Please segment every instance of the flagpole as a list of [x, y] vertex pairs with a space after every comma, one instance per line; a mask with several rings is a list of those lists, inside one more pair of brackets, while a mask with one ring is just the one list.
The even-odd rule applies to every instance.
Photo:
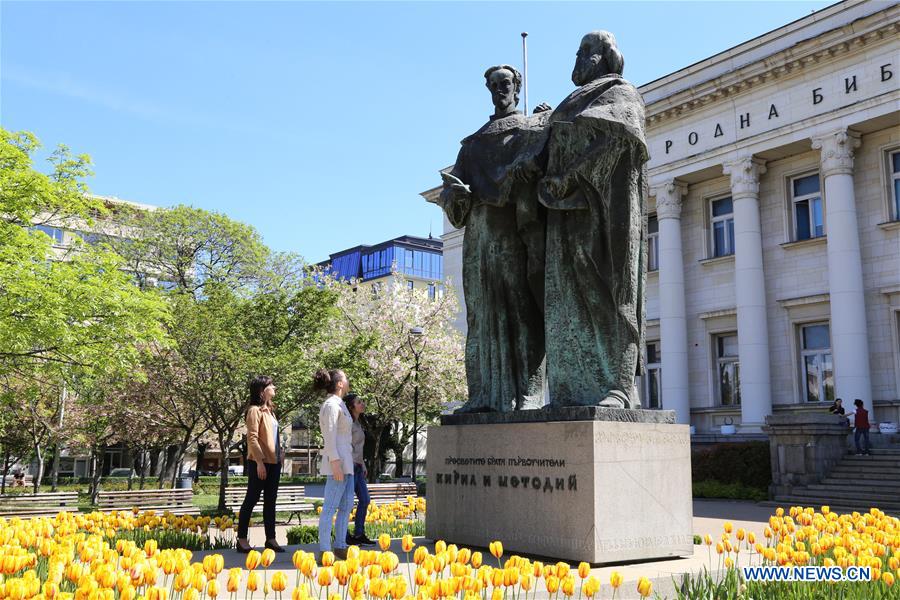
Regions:
[[528, 92], [527, 81], [528, 73], [527, 50], [527, 43], [526, 39], [528, 35], [527, 31], [521, 33], [522, 41], [523, 63], [523, 79], [524, 101], [524, 114], [528, 116]]

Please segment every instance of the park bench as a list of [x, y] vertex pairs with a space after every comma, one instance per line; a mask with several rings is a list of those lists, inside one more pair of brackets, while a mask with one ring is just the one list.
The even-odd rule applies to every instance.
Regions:
[[405, 501], [408, 496], [417, 497], [417, 488], [415, 483], [411, 482], [402, 482], [400, 483], [378, 483], [368, 484], [368, 487], [371, 503], [376, 504], [388, 504], [397, 501]]
[[77, 492], [54, 492], [31, 494], [8, 494], [0, 496], [0, 516], [9, 517], [19, 516], [24, 518], [38, 516], [54, 516], [61, 512], [78, 512], [78, 496]]
[[100, 491], [98, 495], [98, 507], [103, 511], [122, 510], [131, 510], [136, 506], [141, 512], [152, 511], [159, 513], [169, 512], [175, 514], [199, 514], [199, 508], [193, 505], [193, 491], [189, 489], [148, 489], [146, 490], [114, 491]]
[[[279, 486], [276, 504], [276, 512], [290, 512], [287, 522], [288, 524], [296, 513], [299, 521], [303, 512], [309, 512], [314, 510], [312, 503], [305, 496], [305, 486]], [[247, 491], [245, 487], [228, 487], [225, 494], [226, 506], [238, 514]], [[261, 512], [263, 507], [264, 492], [260, 497], [260, 501], [255, 508], [255, 512]]]

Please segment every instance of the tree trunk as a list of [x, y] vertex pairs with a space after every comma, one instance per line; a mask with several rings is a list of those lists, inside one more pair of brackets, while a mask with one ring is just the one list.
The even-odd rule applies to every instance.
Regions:
[[218, 512], [223, 513], [227, 511], [227, 508], [225, 500], [225, 492], [228, 485], [229, 472], [228, 467], [228, 457], [230, 448], [226, 447], [224, 437], [220, 435], [219, 438], [219, 445], [221, 453], [220, 464], [220, 484], [218, 506]]
[[92, 459], [95, 466], [94, 467], [92, 475], [90, 501], [92, 505], [96, 505], [99, 492], [99, 488], [101, 476], [103, 470], [105, 454], [100, 448], [95, 448], [93, 451], [93, 455]]
[[54, 448], [54, 453], [51, 470], [51, 492], [58, 492], [58, 483], [60, 464], [61, 445], [57, 443]]
[[150, 456], [149, 458], [150, 451], [143, 448], [141, 450], [141, 467], [139, 487], [140, 491], [144, 489], [146, 476], [148, 471]]
[[382, 425], [380, 426], [372, 425], [369, 430], [372, 435], [374, 440], [372, 456], [369, 458], [368, 471], [368, 478], [370, 482], [375, 482], [382, 471], [383, 464], [382, 461], [382, 440], [384, 431], [386, 426]]
[[133, 484], [136, 472], [136, 467], [142, 464], [142, 453], [138, 465], [136, 465], [134, 459], [135, 451], [132, 451], [132, 455], [131, 468], [129, 472], [127, 489], [131, 492], [133, 488]]
[[37, 463], [37, 472], [34, 477], [33, 482], [33, 487], [34, 493], [38, 493], [39, 491], [44, 470], [44, 457], [41, 448], [41, 444], [34, 444]]
[[11, 466], [9, 449], [4, 448], [3, 477], [2, 482], [0, 482], [0, 494], [5, 494], [6, 488], [6, 484], [9, 472]]

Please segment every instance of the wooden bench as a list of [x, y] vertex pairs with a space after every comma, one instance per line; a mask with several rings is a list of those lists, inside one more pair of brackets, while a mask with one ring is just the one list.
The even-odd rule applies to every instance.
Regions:
[[29, 494], [8, 494], [0, 496], [0, 516], [9, 517], [16, 516], [26, 518], [36, 516], [54, 516], [61, 512], [78, 512], [78, 493], [74, 492], [64, 492]]
[[[305, 496], [305, 486], [279, 486], [276, 504], [276, 512], [290, 512], [288, 524], [295, 514], [300, 521], [300, 513], [314, 511], [313, 505]], [[238, 514], [246, 494], [247, 489], [243, 487], [228, 487], [225, 492], [226, 506]], [[261, 512], [263, 508], [264, 491], [254, 511]]]
[[415, 483], [411, 482], [403, 483], [378, 483], [368, 484], [370, 499], [372, 504], [388, 504], [397, 501], [405, 501], [408, 496], [417, 497], [417, 488]]
[[103, 511], [120, 510], [132, 510], [135, 506], [142, 512], [151, 510], [158, 513], [169, 512], [175, 514], [198, 514], [200, 509], [192, 504], [193, 491], [189, 489], [148, 489], [146, 490], [116, 491], [100, 491], [98, 495], [98, 507]]

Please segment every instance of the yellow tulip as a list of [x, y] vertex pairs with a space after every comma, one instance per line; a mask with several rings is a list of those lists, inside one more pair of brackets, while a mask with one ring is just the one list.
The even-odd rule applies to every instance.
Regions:
[[726, 534], [731, 534], [733, 530], [733, 525], [730, 521], [726, 521], [723, 525], [724, 530]]
[[641, 597], [647, 597], [651, 594], [652, 590], [652, 585], [651, 581], [647, 578], [643, 576], [639, 578], [637, 585], [637, 590]]
[[294, 600], [309, 600], [309, 596], [308, 591], [306, 587], [301, 585], [302, 586], [297, 586], [292, 590], [291, 599]]
[[593, 576], [589, 576], [584, 583], [583, 589], [583, 593], [588, 597], [592, 597], [599, 591], [600, 587], [600, 582]]
[[621, 585], [623, 581], [623, 577], [621, 573], [617, 571], [613, 571], [610, 576], [610, 584], [614, 589], [618, 589]]
[[575, 587], [575, 582], [574, 578], [570, 575], [561, 580], [561, 585], [564, 596], [570, 597], [574, 595]]
[[402, 537], [401, 541], [402, 549], [405, 553], [409, 553], [415, 546], [411, 535], [407, 534]]
[[257, 591], [258, 587], [258, 573], [254, 571], [250, 571], [248, 575], [246, 586], [247, 590], [253, 592]]
[[481, 552], [476, 551], [472, 553], [470, 562], [473, 568], [477, 569], [481, 567], [483, 558]]
[[503, 554], [503, 547], [502, 542], [498, 541], [494, 541], [489, 544], [489, 548], [492, 555], [499, 560]]
[[333, 573], [331, 567], [325, 567], [319, 570], [317, 578], [317, 582], [320, 587], [325, 587], [330, 586], [333, 579]]
[[390, 548], [391, 540], [390, 536], [386, 533], [382, 533], [378, 538], [378, 543], [381, 549], [384, 551], [388, 550]]
[[264, 568], [268, 568], [273, 562], [275, 558], [275, 552], [270, 548], [266, 548], [262, 553], [260, 562]]
[[894, 585], [895, 579], [894, 575], [890, 572], [886, 571], [881, 574], [881, 580], [887, 587], [891, 587]]
[[246, 556], [245, 565], [248, 570], [252, 571], [260, 565], [261, 556], [259, 552], [255, 550], [251, 550]]
[[272, 577], [272, 589], [278, 592], [282, 592], [286, 589], [287, 585], [287, 578], [286, 574], [282, 571], [276, 571]]
[[545, 585], [547, 590], [549, 594], [553, 594], [557, 592], [560, 584], [559, 579], [554, 575], [545, 578]]
[[726, 569], [730, 569], [733, 567], [734, 563], [733, 559], [729, 556], [725, 558], [724, 564]]
[[326, 551], [322, 553], [321, 561], [323, 567], [329, 567], [334, 564], [335, 558], [334, 553], [330, 551]]
[[588, 577], [590, 573], [590, 565], [586, 562], [580, 562], [578, 568], [578, 572], [580, 579], [584, 579]]
[[219, 585], [217, 580], [213, 579], [208, 582], [206, 591], [208, 598], [217, 598], [219, 591]]

